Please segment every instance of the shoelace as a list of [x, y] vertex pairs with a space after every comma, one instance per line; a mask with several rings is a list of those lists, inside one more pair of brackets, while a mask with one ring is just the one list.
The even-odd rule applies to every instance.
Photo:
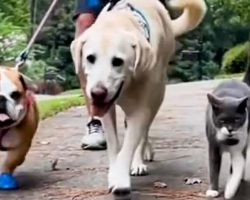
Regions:
[[89, 130], [89, 134], [98, 133], [102, 133], [103, 131], [102, 132], [101, 122], [98, 120], [91, 120], [88, 124]]

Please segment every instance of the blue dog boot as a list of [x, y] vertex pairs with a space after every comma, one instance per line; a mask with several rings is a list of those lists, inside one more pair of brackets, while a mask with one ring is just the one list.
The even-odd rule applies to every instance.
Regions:
[[0, 176], [0, 190], [14, 190], [19, 188], [17, 181], [12, 174], [6, 173], [2, 173]]

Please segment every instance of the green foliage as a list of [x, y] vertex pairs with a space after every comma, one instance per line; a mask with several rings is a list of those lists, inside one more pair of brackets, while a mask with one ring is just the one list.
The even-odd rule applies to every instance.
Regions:
[[11, 61], [13, 61], [23, 48], [24, 48], [26, 40], [26, 36], [18, 29], [20, 28], [16, 26], [11, 22], [10, 18], [6, 17], [1, 13], [0, 14], [0, 18], [2, 19], [0, 22], [0, 63], [5, 63]]
[[200, 41], [196, 38], [199, 38], [199, 32], [196, 32], [197, 36], [194, 37], [193, 35], [184, 38], [179, 41], [183, 44], [183, 49], [187, 50], [188, 53], [184, 53], [183, 51], [177, 56], [175, 62], [175, 66], [172, 67], [172, 70], [169, 75], [170, 78], [179, 78], [183, 81], [187, 82], [188, 81], [193, 81], [201, 79], [210, 79], [214, 77], [219, 71], [219, 65], [215, 62], [214, 61], [215, 53], [213, 52], [214, 48], [212, 43], [208, 41]]
[[232, 48], [225, 53], [223, 58], [222, 69], [225, 73], [237, 73], [242, 72], [245, 70], [248, 56], [248, 54], [250, 46], [250, 42], [245, 42], [247, 43], [240, 44]]
[[[179, 39], [182, 45], [182, 50], [192, 49], [201, 51], [200, 57], [195, 60], [189, 59], [191, 60], [182, 59], [181, 54], [175, 59], [176, 66], [174, 66], [170, 76], [172, 78], [180, 78], [184, 81], [188, 81], [197, 80], [200, 76], [202, 70], [202, 79], [208, 79], [212, 78], [219, 73], [222, 63], [222, 59], [225, 52], [237, 44], [247, 41], [250, 30], [249, 22], [250, 0], [240, 0], [244, 6], [240, 5], [239, 1], [231, 0], [207, 0], [208, 12], [202, 24], [194, 31], [186, 35]], [[202, 47], [198, 46], [197, 39], [200, 39], [202, 43]]]
[[[44, 60], [48, 66], [53, 66], [57, 68], [57, 74], [61, 77], [60, 82], [64, 89], [67, 90], [73, 88], [79, 88], [79, 82], [74, 71], [74, 68], [69, 48], [70, 44], [74, 37], [74, 23], [72, 19], [73, 14], [74, 10], [74, 1], [69, 2], [65, 0], [61, 0], [59, 5], [54, 12], [53, 16], [44, 30], [42, 36], [37, 43], [38, 43], [40, 47], [35, 49], [35, 50], [43, 48], [43, 50], [36, 54], [34, 58]], [[37, 1], [37, 5], [40, 11], [41, 12], [37, 12], [36, 18], [38, 23], [43, 16], [51, 1], [45, 0], [41, 1]]]
[[[29, 2], [28, 0], [7, 0], [9, 1], [3, 0], [5, 1], [1, 1], [0, 12], [2, 14], [0, 18], [3, 19], [7, 19], [12, 22], [10, 23], [14, 26], [19, 28], [22, 32], [26, 32], [26, 34], [29, 30], [30, 25], [29, 21], [30, 21]], [[1, 31], [2, 33], [2, 28]]]
[[36, 82], [42, 80], [43, 80], [44, 76], [44, 72], [47, 65], [43, 60], [33, 60], [35, 61], [31, 61], [31, 62], [26, 68], [25, 66], [22, 72], [23, 72], [23, 73], [34, 81]]
[[246, 23], [246, 25], [249, 25], [250, 17], [250, 1], [246, 0], [230, 0], [231, 7], [234, 12], [238, 14], [238, 18], [240, 18], [241, 22]]
[[1, 1], [0, 12], [0, 20], [1, 18], [0, 25], [0, 63], [7, 64], [14, 61], [16, 57], [25, 46], [28, 31], [30, 26], [29, 21], [30, 17], [29, 16], [29, 5], [27, 0], [10, 0], [6, 1]]

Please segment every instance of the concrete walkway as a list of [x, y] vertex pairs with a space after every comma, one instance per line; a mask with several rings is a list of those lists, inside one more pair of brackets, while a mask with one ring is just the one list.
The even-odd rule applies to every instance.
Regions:
[[[165, 199], [172, 200], [196, 200], [205, 199], [204, 194], [207, 187], [207, 149], [204, 130], [204, 117], [206, 101], [206, 93], [210, 91], [218, 82], [210, 81], [185, 84], [181, 84], [168, 86], [167, 89], [165, 100], [151, 128], [150, 134], [155, 150], [155, 162], [149, 164], [150, 175], [143, 177], [133, 177], [133, 199], [144, 200], [161, 200]], [[107, 156], [105, 151], [96, 152], [84, 151], [80, 150], [80, 142], [84, 129], [84, 125], [86, 118], [86, 113], [85, 108], [78, 107], [41, 122], [39, 130], [34, 141], [33, 146], [27, 157], [25, 163], [17, 170], [16, 174], [23, 187], [19, 191], [5, 192], [0, 191], [0, 199], [21, 200], [105, 200], [113, 199], [107, 193]], [[249, 185], [244, 185], [241, 189], [238, 200], [250, 200], [249, 190], [248, 192]], [[190, 186], [184, 184], [185, 177], [193, 177], [202, 179], [202, 184]], [[227, 158], [222, 167], [223, 174], [221, 185], [225, 184], [225, 174], [228, 174], [228, 163]], [[123, 130], [123, 116], [119, 109], [118, 125], [121, 138]], [[162, 189], [153, 188], [156, 181], [165, 182], [169, 187]], [[52, 170], [52, 165], [57, 160], [56, 170]]]

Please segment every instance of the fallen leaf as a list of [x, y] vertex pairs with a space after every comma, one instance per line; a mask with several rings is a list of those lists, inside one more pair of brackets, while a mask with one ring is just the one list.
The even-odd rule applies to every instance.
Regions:
[[163, 182], [154, 182], [154, 187], [157, 188], [167, 188], [167, 184]]
[[47, 141], [40, 141], [39, 143], [43, 145], [47, 145], [51, 143]]

